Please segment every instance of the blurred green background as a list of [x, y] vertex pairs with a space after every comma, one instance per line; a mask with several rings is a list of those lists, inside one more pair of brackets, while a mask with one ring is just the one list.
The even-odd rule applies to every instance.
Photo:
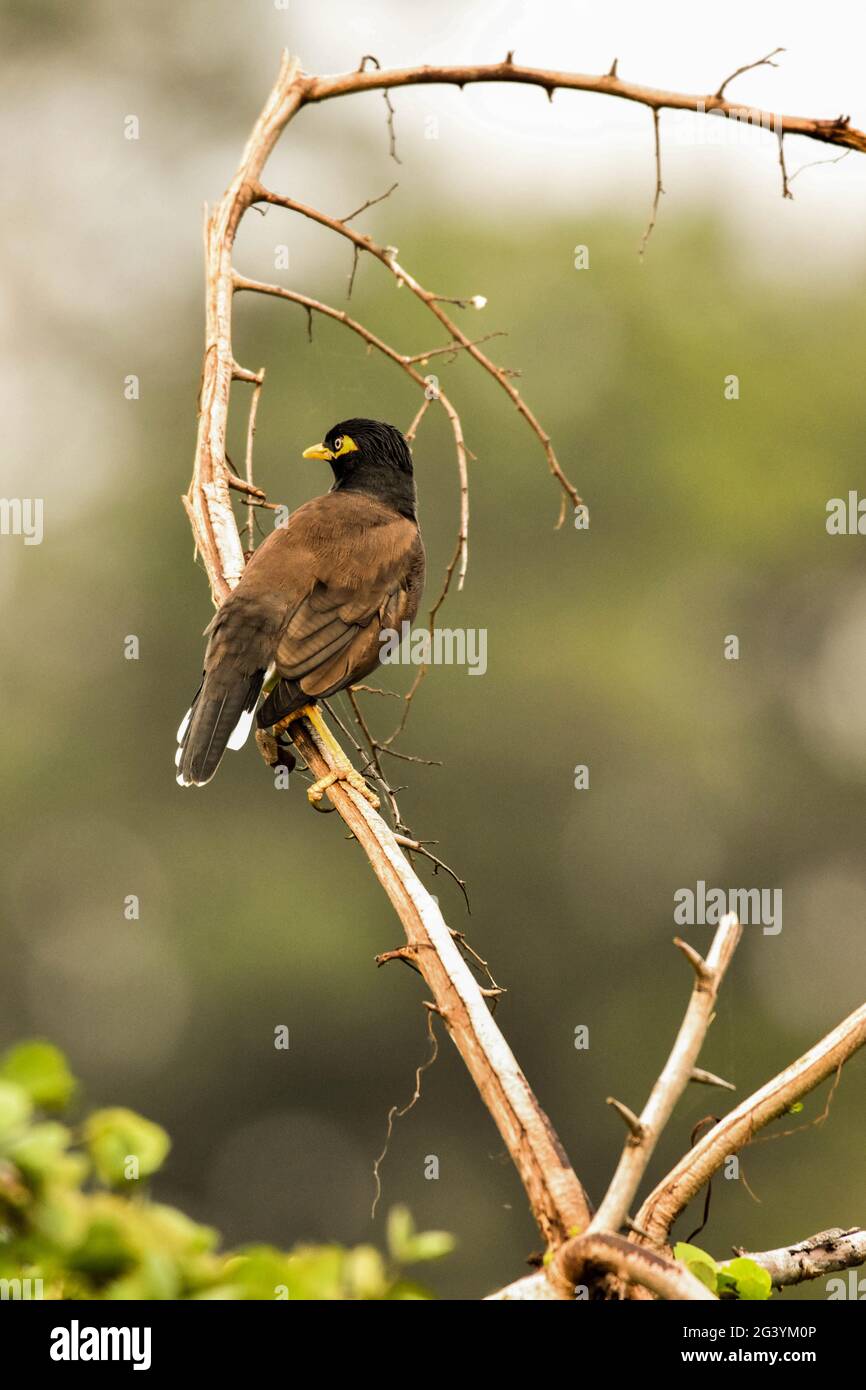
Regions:
[[[401, 168], [390, 162], [380, 98], [301, 114], [267, 170], [271, 185], [343, 215], [399, 178], [399, 191], [359, 221], [429, 287], [490, 301], [460, 319], [472, 333], [507, 330], [490, 348], [512, 367], [591, 509], [591, 529], [552, 531], [559, 501], [537, 443], [492, 381], [463, 361], [437, 367], [473, 449], [470, 573], [441, 621], [489, 631], [487, 676], [441, 667], [424, 682], [402, 747], [444, 766], [396, 765], [406, 818], [468, 880], [473, 917], [447, 878], [432, 880], [449, 924], [464, 931], [508, 991], [496, 1016], [594, 1201], [600, 1200], [624, 1137], [606, 1095], [640, 1108], [680, 1023], [691, 974], [672, 947], [674, 891], [696, 884], [783, 889], [785, 927], [777, 937], [747, 927], [701, 1061], [749, 1094], [863, 1000], [866, 762], [866, 540], [826, 535], [825, 503], [862, 483], [866, 409], [858, 375], [866, 310], [866, 259], [812, 236], [806, 261], [789, 246], [774, 183], [769, 242], [754, 256], [729, 204], [666, 197], [644, 264], [636, 256], [651, 178], [599, 206], [576, 189], [573, 212], [507, 187], [507, 167], [478, 166], [475, 197], [451, 191], [450, 171], [468, 161], [452, 94], [426, 93], [398, 110]], [[426, 1046], [422, 983], [408, 971], [372, 963], [402, 935], [384, 896], [338, 820], [310, 813], [300, 777], [279, 793], [251, 744], [201, 793], [177, 788], [172, 767], [174, 731], [198, 682], [209, 595], [179, 499], [190, 477], [202, 344], [201, 199], [219, 196], [276, 72], [283, 20], [261, 7], [149, 5], [147, 17], [101, 5], [43, 4], [5, 6], [8, 116], [22, 100], [34, 122], [13, 150], [6, 292], [7, 494], [45, 498], [45, 543], [2, 539], [4, 776], [0, 1042], [45, 1035], [64, 1048], [91, 1104], [129, 1106], [164, 1125], [174, 1141], [157, 1193], [237, 1243], [382, 1240], [383, 1211], [403, 1201], [421, 1226], [453, 1230], [460, 1245], [430, 1276], [441, 1296], [471, 1299], [518, 1275], [539, 1240], [504, 1148], [447, 1038], [415, 1109], [397, 1125], [383, 1172], [384, 1202], [371, 1223], [372, 1175], [390, 1105], [407, 1101]], [[235, 356], [267, 371], [256, 443], [256, 481], [292, 508], [330, 482], [299, 454], [337, 420], [362, 413], [408, 427], [418, 403], [410, 383], [335, 324], [316, 322], [310, 346], [303, 311], [242, 296], [236, 303]], [[742, 1155], [748, 1185], [718, 1180], [702, 1245], [721, 1258], [735, 1244], [758, 1250], [863, 1220], [864, 1059], [846, 1067], [826, 1124]], [[344, 307], [349, 248], [275, 210], [244, 221], [236, 266]], [[431, 408], [414, 447], [432, 597], [453, 545], [458, 491], [447, 421]], [[404, 352], [445, 341], [379, 266], [360, 264], [352, 311]], [[651, 1165], [655, 1181], [688, 1145], [692, 1125], [725, 1102], [722, 1093], [693, 1088], [681, 1103]], [[241, 458], [247, 387], [233, 394], [232, 454]], [[397, 702], [376, 701], [369, 717], [387, 733]], [[424, 121], [442, 103], [441, 139], [424, 140]], [[140, 114], [142, 139], [124, 141], [122, 120]], [[806, 1100], [803, 1123], [822, 1113], [824, 1090]], [[590, 765], [590, 790], [572, 789], [577, 763]], [[590, 270], [573, 270], [574, 245], [589, 246]], [[723, 660], [723, 639], [739, 635], [740, 661]], [[140, 400], [123, 399], [126, 374], [140, 376]], [[723, 399], [727, 374], [739, 375], [740, 400]], [[290, 272], [273, 269], [277, 246], [289, 246]], [[140, 637], [140, 660], [123, 658], [127, 634]], [[359, 57], [364, 36], [342, 34], [342, 47]], [[700, 1223], [697, 1208], [677, 1226], [682, 1240]], [[123, 916], [128, 894], [140, 897], [140, 921]], [[274, 1050], [277, 1026], [290, 1028], [290, 1051]], [[687, 937], [703, 950], [712, 930], [696, 926]], [[577, 1025], [589, 1026], [589, 1050], [573, 1046]], [[426, 1156], [439, 1157], [439, 1181], [425, 1179]], [[826, 197], [837, 170], [817, 171]]]

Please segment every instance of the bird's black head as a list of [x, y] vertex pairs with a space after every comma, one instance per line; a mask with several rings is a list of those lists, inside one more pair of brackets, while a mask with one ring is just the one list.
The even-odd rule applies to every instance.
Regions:
[[367, 419], [356, 418], [344, 421], [332, 427], [321, 442], [304, 451], [304, 458], [324, 459], [330, 462], [335, 478], [333, 490], [359, 491], [373, 495], [414, 520], [416, 511], [416, 495], [411, 452], [403, 434], [395, 427], [386, 423]]

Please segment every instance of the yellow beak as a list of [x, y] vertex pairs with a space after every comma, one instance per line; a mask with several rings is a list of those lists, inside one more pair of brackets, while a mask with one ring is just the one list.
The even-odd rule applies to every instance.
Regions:
[[318, 443], [304, 450], [302, 456], [305, 459], [310, 459], [331, 460], [333, 456], [332, 452], [322, 443]]

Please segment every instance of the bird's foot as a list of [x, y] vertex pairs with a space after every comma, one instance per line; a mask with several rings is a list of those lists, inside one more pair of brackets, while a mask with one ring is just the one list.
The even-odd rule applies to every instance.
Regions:
[[269, 731], [258, 729], [255, 735], [255, 740], [260, 753], [267, 765], [274, 770], [282, 768], [290, 773], [296, 768], [296, 760], [287, 744], [280, 738], [275, 736]]
[[308, 799], [312, 805], [317, 806], [329, 787], [340, 781], [345, 782], [361, 794], [375, 810], [379, 810], [380, 802], [378, 796], [368, 787], [362, 775], [353, 767], [346, 765], [333, 770], [307, 788]]
[[[380, 802], [378, 796], [368, 787], [364, 778], [349, 762], [341, 746], [332, 735], [316, 705], [311, 703], [283, 718], [269, 732], [271, 737], [278, 736], [289, 728], [290, 724], [302, 718], [307, 720], [317, 735], [319, 742], [330, 754], [337, 767], [307, 788], [308, 799], [313, 806], [318, 806], [328, 788], [338, 782], [345, 782], [361, 794], [375, 809], [379, 810]], [[267, 761], [267, 755], [260, 742], [260, 748]]]
[[276, 763], [278, 758], [278, 745], [277, 738], [267, 731], [262, 729], [257, 729], [255, 733], [255, 742], [264, 761], [272, 768]]

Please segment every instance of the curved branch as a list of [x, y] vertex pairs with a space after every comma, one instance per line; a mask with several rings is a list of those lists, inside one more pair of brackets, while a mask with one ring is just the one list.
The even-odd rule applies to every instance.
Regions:
[[576, 1284], [590, 1268], [612, 1275], [628, 1284], [636, 1285], [666, 1300], [687, 1301], [717, 1301], [716, 1296], [681, 1263], [612, 1234], [590, 1233], [570, 1240], [559, 1249], [547, 1269], [523, 1278], [490, 1296], [487, 1301], [573, 1299]]
[[[380, 246], [369, 237], [347, 226], [345, 220], [341, 221], [289, 197], [275, 193], [259, 185], [253, 201], [262, 201], [294, 211], [347, 238], [358, 251], [366, 251], [388, 269], [400, 286], [405, 285], [433, 314], [451, 335], [451, 343], [437, 351], [449, 351], [455, 343], [483, 367], [509, 397], [517, 410], [541, 443], [550, 471], [562, 490], [563, 498], [557, 525], [561, 526], [565, 518], [566, 498], [577, 508], [582, 502], [580, 495], [561, 468], [549, 436], [509, 378], [507, 372], [493, 362], [441, 307], [444, 297], [426, 289], [398, 263], [396, 248]], [[416, 356], [403, 362], [419, 360]], [[459, 301], [465, 305], [475, 301]], [[479, 306], [483, 308], [483, 301], [478, 299]]]
[[462, 87], [472, 83], [506, 82], [537, 86], [545, 90], [550, 99], [557, 89], [589, 92], [616, 97], [646, 106], [656, 111], [666, 109], [690, 111], [700, 114], [716, 112], [785, 134], [800, 135], [822, 142], [866, 152], [866, 133], [850, 125], [850, 118], [840, 116], [831, 120], [780, 114], [730, 101], [717, 94], [693, 95], [626, 82], [614, 71], [599, 76], [521, 66], [507, 61], [499, 64], [431, 66], [359, 72], [328, 76], [305, 76], [304, 102], [317, 102], [362, 91], [427, 84], [448, 84]]
[[682, 1158], [645, 1201], [636, 1218], [636, 1224], [652, 1244], [662, 1245], [667, 1242], [671, 1228], [678, 1215], [727, 1159], [747, 1145], [758, 1131], [788, 1111], [793, 1103], [806, 1095], [840, 1068], [866, 1041], [866, 1007], [865, 1003], [807, 1052], [745, 1100], [718, 1123]]

